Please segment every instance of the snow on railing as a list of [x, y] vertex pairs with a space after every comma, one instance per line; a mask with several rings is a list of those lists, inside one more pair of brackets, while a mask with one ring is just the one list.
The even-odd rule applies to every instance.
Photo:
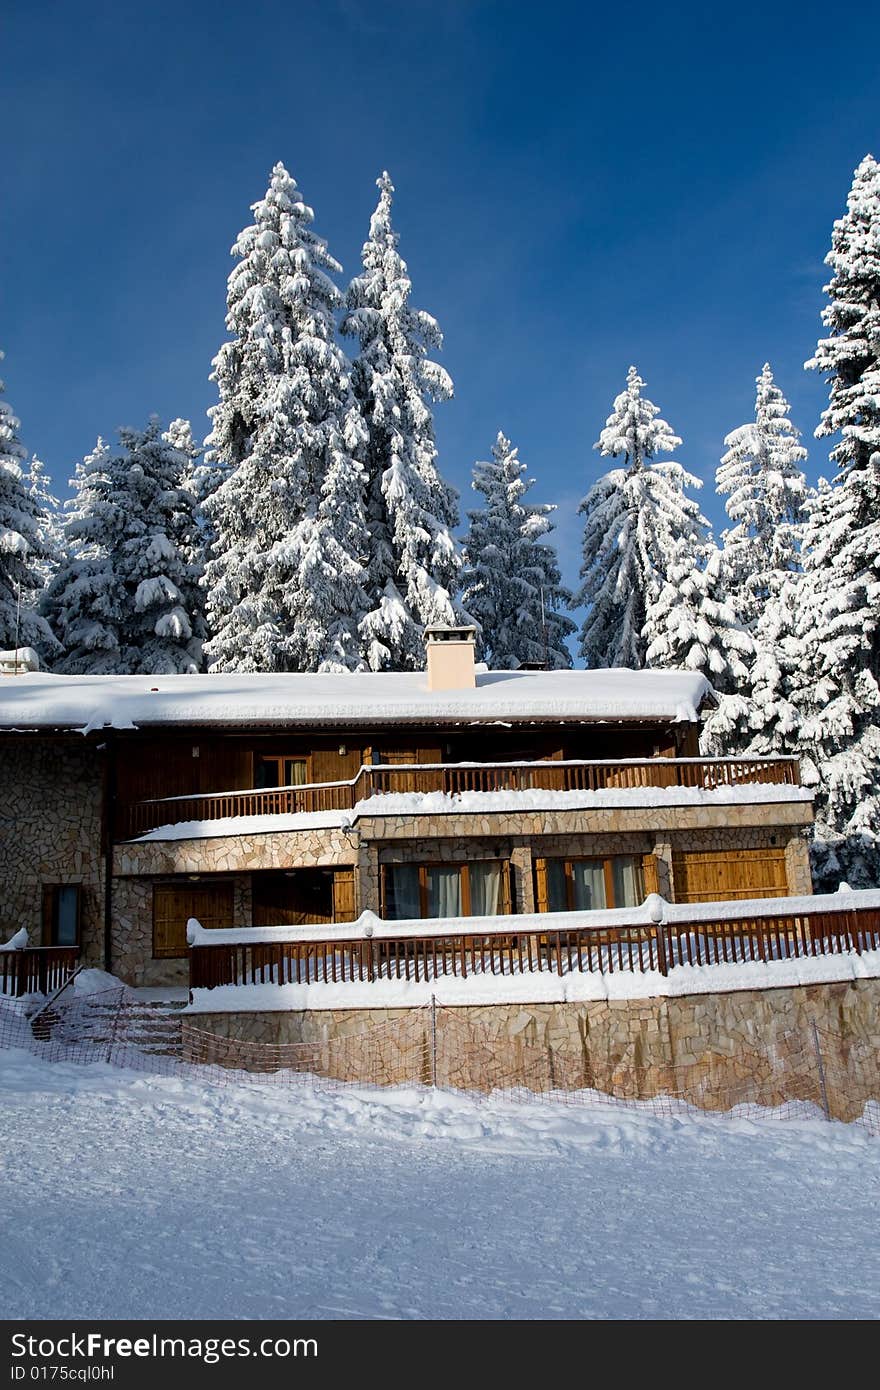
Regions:
[[233, 984], [369, 981], [392, 978], [432, 979], [442, 975], [515, 974], [549, 971], [562, 975], [576, 971], [654, 970], [664, 975], [678, 966], [787, 959], [880, 949], [880, 890], [867, 890], [806, 897], [772, 898], [698, 904], [672, 904], [653, 893], [639, 907], [580, 912], [386, 921], [367, 911], [357, 921], [324, 926], [206, 929], [193, 919], [187, 926], [191, 951], [191, 989]]
[[655, 758], [600, 760], [545, 760], [481, 763], [364, 764], [351, 779], [286, 787], [226, 791], [149, 799], [120, 806], [117, 830], [126, 839], [166, 824], [253, 816], [353, 810], [359, 802], [376, 794], [437, 792], [451, 796], [474, 792], [571, 791], [584, 792], [682, 788], [707, 791], [751, 785], [800, 786], [798, 759], [774, 756], [763, 758]]

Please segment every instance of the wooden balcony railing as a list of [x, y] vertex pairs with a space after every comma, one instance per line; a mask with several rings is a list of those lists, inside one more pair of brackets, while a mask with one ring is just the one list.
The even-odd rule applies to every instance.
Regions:
[[474, 792], [537, 790], [574, 791], [682, 787], [709, 790], [753, 784], [800, 785], [798, 759], [781, 758], [657, 758], [610, 761], [562, 760], [535, 762], [384, 765], [363, 766], [352, 780], [264, 790], [258, 789], [159, 799], [122, 804], [117, 809], [116, 839], [130, 839], [163, 825], [241, 817], [349, 810], [372, 795], [403, 792], [456, 794]]
[[79, 954], [78, 946], [30, 947], [0, 951], [0, 995], [19, 997], [30, 994], [47, 994], [61, 987], [75, 971]]
[[353, 924], [351, 928], [273, 929], [251, 943], [247, 930], [217, 932], [218, 944], [208, 942], [213, 932], [200, 930], [190, 951], [190, 988], [209, 990], [223, 985], [360, 983], [394, 979], [429, 981], [451, 976], [595, 973], [608, 974], [623, 970], [667, 973], [679, 967], [777, 961], [880, 949], [880, 893], [865, 893], [865, 906], [835, 906], [835, 895], [816, 898], [816, 909], [803, 907], [804, 899], [791, 900], [796, 910], [785, 911], [782, 900], [756, 900], [734, 904], [662, 905], [661, 921], [650, 921], [646, 907], [632, 911], [628, 923], [624, 909], [613, 913], [547, 914], [543, 917], [480, 919], [472, 931], [462, 931], [461, 920], [409, 923], [380, 922], [370, 936]]

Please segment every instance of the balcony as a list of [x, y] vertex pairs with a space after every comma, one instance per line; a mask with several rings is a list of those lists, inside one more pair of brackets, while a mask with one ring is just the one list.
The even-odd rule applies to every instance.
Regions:
[[[880, 891], [862, 890], [805, 898], [755, 899], [732, 903], [674, 904], [653, 894], [638, 908], [493, 917], [383, 921], [367, 911], [357, 922], [328, 926], [217, 930], [190, 924], [190, 992], [203, 991], [202, 1006], [211, 1009], [209, 991], [226, 986], [242, 987], [239, 1008], [246, 1009], [247, 987], [272, 985], [370, 987], [403, 980], [432, 988], [450, 978], [484, 983], [494, 977], [656, 973], [663, 977], [684, 967], [765, 966], [778, 962], [848, 955], [856, 957], [880, 949]], [[754, 976], [755, 985], [771, 985], [773, 974]], [[344, 1007], [344, 993], [334, 997], [334, 1006]], [[289, 1007], [310, 1007], [305, 997]], [[259, 1007], [273, 1007], [263, 995]], [[497, 1003], [510, 997], [500, 990]]]
[[397, 793], [442, 793], [452, 796], [468, 793], [533, 791], [578, 792], [675, 788], [710, 790], [755, 785], [800, 786], [799, 762], [794, 758], [772, 757], [768, 758], [659, 758], [607, 761], [587, 760], [557, 760], [537, 762], [378, 765], [362, 766], [355, 777], [347, 781], [310, 784], [283, 788], [241, 790], [123, 803], [116, 808], [115, 840], [128, 840], [164, 826], [234, 818], [353, 810], [375, 796]]

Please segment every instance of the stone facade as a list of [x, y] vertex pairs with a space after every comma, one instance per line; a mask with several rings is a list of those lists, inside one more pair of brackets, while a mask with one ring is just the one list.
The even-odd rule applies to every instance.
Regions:
[[[303, 1044], [299, 1067], [345, 1080], [391, 1084], [426, 1082], [473, 1090], [525, 1087], [538, 1090], [589, 1088], [631, 1098], [676, 1094], [708, 1109], [728, 1109], [734, 1104], [778, 1105], [794, 1098], [824, 1104], [823, 1082], [831, 1115], [848, 1121], [860, 1114], [866, 1100], [880, 1098], [875, 1059], [880, 1046], [880, 980], [870, 979], [843, 983], [680, 997], [559, 1004], [502, 1005], [438, 1008], [433, 1051], [430, 1010], [372, 1009], [194, 1015], [187, 1023], [192, 1054], [242, 1067], [266, 1067], [253, 1044]], [[203, 1035], [245, 1043], [240, 1051], [224, 1040], [212, 1050]], [[815, 1040], [819, 1040], [823, 1072], [819, 1071]]]
[[[153, 958], [153, 891], [157, 883], [164, 883], [167, 879], [148, 877], [115, 878], [112, 885], [111, 936], [111, 971], [131, 986], [187, 985], [189, 977], [189, 958]], [[238, 924], [251, 922], [251, 881], [249, 875], [237, 875], [233, 877], [234, 893], [233, 921]]]
[[[784, 846], [789, 894], [808, 894], [812, 892], [809, 858], [809, 844], [800, 825], [780, 825], [773, 820], [769, 825], [662, 831], [613, 831], [613, 827], [603, 833], [561, 832], [523, 836], [474, 834], [436, 835], [409, 839], [397, 834], [392, 840], [363, 840], [359, 857], [360, 907], [379, 911], [381, 865], [411, 862], [461, 862], [477, 858], [511, 860], [513, 883], [513, 911], [522, 913], [535, 912], [533, 863], [535, 857], [600, 857], [618, 855], [654, 855], [657, 861], [658, 891], [670, 901], [676, 900], [672, 855], [681, 850], [728, 852]], [[439, 817], [435, 820], [460, 821], [461, 817]]]
[[118, 844], [114, 850], [114, 876], [142, 875], [169, 876], [184, 874], [238, 873], [264, 870], [346, 866], [356, 863], [357, 854], [354, 838], [338, 828], [318, 828], [298, 831], [139, 842], [135, 841]]
[[[613, 807], [588, 811], [560, 809], [360, 817], [352, 827], [317, 827], [291, 832], [121, 843], [114, 846], [111, 893], [111, 967], [133, 984], [177, 983], [185, 979], [186, 961], [152, 958], [152, 899], [154, 883], [217, 875], [229, 876], [235, 883], [235, 925], [251, 924], [250, 873], [259, 871], [355, 867], [355, 912], [380, 909], [381, 863], [502, 858], [511, 860], [513, 911], [534, 912], [534, 856], [655, 855], [660, 893], [674, 900], [673, 857], [676, 849], [735, 850], [784, 845], [789, 893], [810, 892], [807, 834], [811, 816], [810, 802], [772, 799], [756, 803]], [[43, 886], [77, 883], [82, 887], [81, 936], [84, 964], [104, 964], [105, 871], [103, 814], [106, 749], [99, 737], [69, 736], [55, 739], [8, 735], [0, 741], [0, 783], [4, 788], [3, 816], [11, 830], [0, 843], [0, 940], [25, 925], [33, 942], [42, 941]]]
[[3, 830], [0, 834], [0, 942], [25, 927], [32, 945], [51, 944], [43, 936], [43, 889], [55, 885], [80, 885], [80, 932], [83, 964], [102, 965], [104, 950], [103, 934], [105, 879], [102, 809], [103, 801], [104, 752], [78, 735], [76, 739], [51, 741], [21, 737], [0, 739], [0, 786], [3, 790], [2, 805]]

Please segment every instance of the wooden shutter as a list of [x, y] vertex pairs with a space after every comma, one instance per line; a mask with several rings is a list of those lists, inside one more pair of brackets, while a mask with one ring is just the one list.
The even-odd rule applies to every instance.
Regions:
[[513, 912], [512, 903], [512, 866], [509, 859], [501, 862], [501, 900], [500, 907], [502, 915], [509, 915]]
[[724, 853], [687, 851], [673, 854], [674, 901], [688, 903], [736, 900], [753, 898], [785, 896], [788, 892], [784, 849], [775, 847], [725, 852]]
[[644, 855], [642, 861], [644, 888], [645, 896], [659, 893], [658, 865], [656, 856], [652, 853]]
[[353, 868], [335, 870], [333, 881], [333, 922], [342, 922], [354, 920], [355, 916], [355, 877]]
[[538, 912], [545, 913], [549, 911], [547, 866], [546, 858], [541, 857], [534, 860], [536, 899], [536, 908]]
[[215, 884], [192, 885], [155, 885], [153, 893], [153, 958], [173, 958], [185, 956], [187, 951], [186, 922], [193, 916], [207, 929], [228, 928], [233, 925], [233, 884], [220, 882]]

